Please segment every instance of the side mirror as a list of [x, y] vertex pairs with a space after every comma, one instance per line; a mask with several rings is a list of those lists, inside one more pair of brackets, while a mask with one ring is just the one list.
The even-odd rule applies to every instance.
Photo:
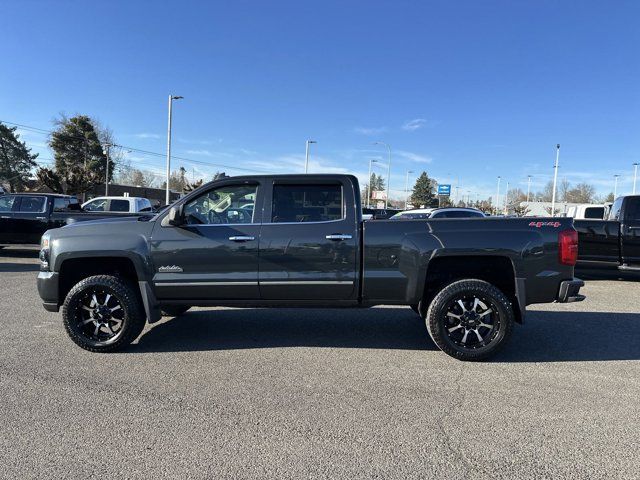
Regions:
[[168, 222], [170, 225], [178, 227], [184, 225], [184, 218], [183, 209], [182, 205], [178, 206], [174, 206], [170, 208], [168, 216]]

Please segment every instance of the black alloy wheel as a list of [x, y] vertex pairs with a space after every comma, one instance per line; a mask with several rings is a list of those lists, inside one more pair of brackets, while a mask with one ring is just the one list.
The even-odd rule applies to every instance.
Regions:
[[510, 337], [514, 321], [513, 307], [505, 295], [493, 285], [485, 281], [472, 279], [456, 281], [444, 288], [436, 295], [429, 307], [426, 318], [427, 328], [431, 337], [438, 347], [449, 355], [462, 360], [482, 360], [496, 353]]
[[85, 278], [72, 288], [65, 300], [62, 311], [64, 324], [68, 334], [75, 343], [84, 349], [95, 352], [107, 352], [119, 350], [133, 341], [141, 332], [145, 323], [145, 317], [142, 311], [139, 298], [131, 285], [113, 276], [102, 275]]

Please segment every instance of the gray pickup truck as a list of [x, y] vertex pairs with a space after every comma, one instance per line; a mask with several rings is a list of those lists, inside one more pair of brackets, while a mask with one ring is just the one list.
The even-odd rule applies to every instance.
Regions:
[[178, 316], [192, 306], [359, 308], [385, 304], [410, 306], [424, 319], [431, 338], [446, 353], [461, 360], [480, 360], [494, 353], [509, 338], [514, 324], [523, 322], [527, 304], [580, 301], [582, 281], [573, 277], [577, 253], [577, 234], [569, 218], [522, 219], [480, 218], [363, 222], [357, 178], [347, 175], [281, 175], [229, 178], [204, 185], [154, 217], [113, 219], [79, 223], [48, 231], [43, 235], [40, 255], [41, 269], [37, 280], [39, 293], [48, 311], [62, 311], [64, 325], [71, 339], [84, 349], [97, 352], [116, 351], [136, 339], [146, 322], [158, 322], [163, 313]]

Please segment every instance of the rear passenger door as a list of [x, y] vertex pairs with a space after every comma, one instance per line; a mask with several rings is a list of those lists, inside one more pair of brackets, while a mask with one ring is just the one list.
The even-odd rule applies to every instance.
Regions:
[[625, 198], [625, 203], [622, 215], [621, 227], [622, 259], [623, 263], [636, 266], [640, 266], [640, 196], [631, 196]]
[[298, 300], [320, 301], [332, 300], [341, 301], [357, 299], [357, 281], [358, 221], [352, 196], [353, 186], [339, 181], [320, 182], [316, 179], [307, 183], [299, 180], [289, 181], [275, 180], [265, 203], [265, 217], [262, 225], [259, 259], [259, 280], [261, 297], [266, 300]]
[[17, 207], [16, 196], [14, 195], [2, 195], [0, 198], [0, 243], [10, 243], [14, 242], [16, 230], [15, 229], [14, 215], [13, 208]]
[[110, 199], [109, 204], [108, 211], [118, 213], [130, 213], [130, 201], [127, 199]]
[[19, 204], [17, 210], [14, 207], [14, 227], [17, 238], [16, 242], [31, 244], [39, 243], [42, 235], [48, 228], [48, 206], [47, 197], [38, 195], [20, 195], [18, 200]]

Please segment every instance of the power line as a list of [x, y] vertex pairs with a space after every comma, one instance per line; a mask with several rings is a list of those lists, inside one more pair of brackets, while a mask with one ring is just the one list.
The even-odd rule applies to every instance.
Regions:
[[[219, 168], [256, 173], [265, 173], [269, 174], [275, 172], [259, 169], [251, 169], [204, 161], [191, 159], [186, 157], [172, 156], [172, 158], [186, 162], [206, 166], [211, 166]], [[35, 133], [51, 135], [53, 131], [31, 126], [3, 120], [0, 120], [0, 123], [3, 123], [21, 128]], [[114, 146], [135, 152], [156, 157], [165, 158], [166, 154], [141, 149], [134, 147], [114, 143]], [[69, 137], [86, 141], [86, 137], [74, 136]]]

